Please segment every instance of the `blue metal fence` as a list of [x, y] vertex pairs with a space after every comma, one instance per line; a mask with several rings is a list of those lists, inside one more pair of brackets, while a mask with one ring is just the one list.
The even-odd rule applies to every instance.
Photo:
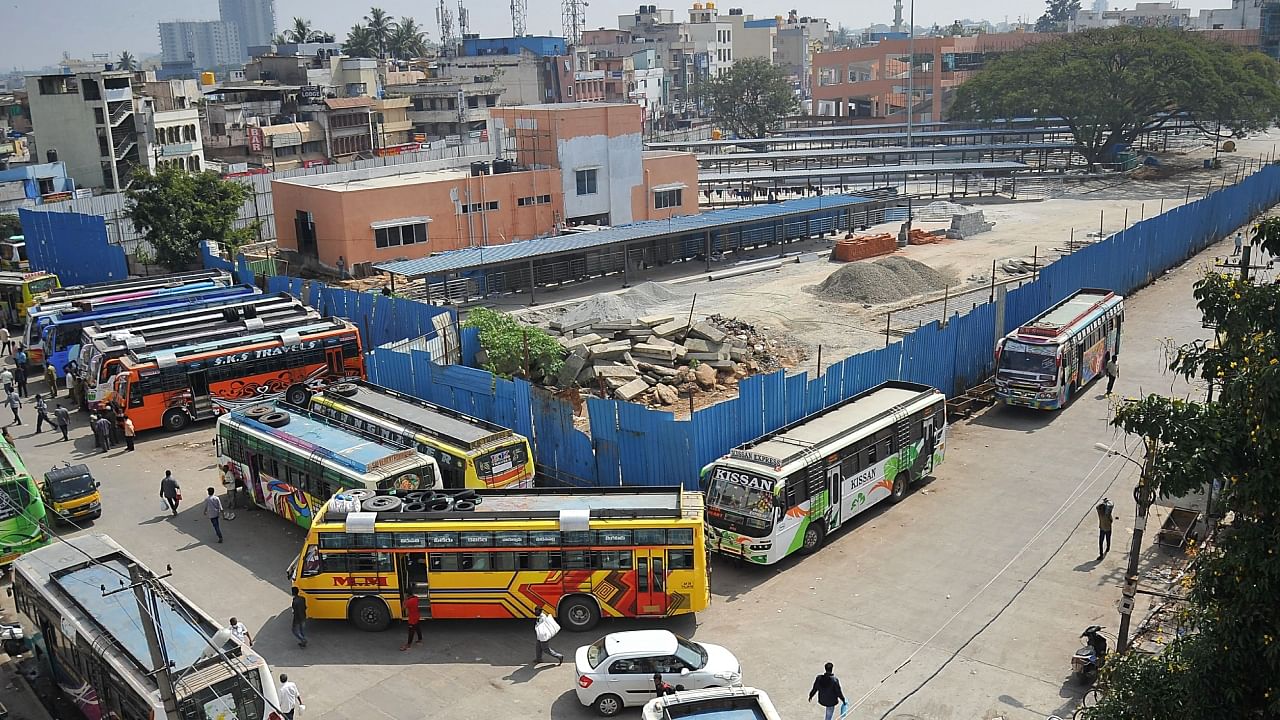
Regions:
[[[818, 378], [802, 372], [788, 377], [784, 371], [748, 378], [739, 383], [739, 397], [694, 412], [691, 418], [677, 421], [671, 413], [613, 400], [587, 399], [590, 437], [575, 428], [571, 404], [522, 380], [503, 380], [475, 368], [434, 365], [427, 353], [375, 349], [369, 355], [370, 380], [496, 422], [531, 437], [540, 473], [556, 481], [580, 485], [697, 485], [699, 470], [735, 446], [821, 410], [889, 379], [913, 380], [938, 387], [951, 396], [991, 375], [995, 339], [1082, 287], [1104, 287], [1126, 294], [1148, 283], [1280, 200], [1280, 166], [1268, 166], [1239, 184], [1137, 224], [1046, 267], [1036, 279], [1006, 293], [1003, 326], [997, 334], [995, 305], [988, 303], [950, 319], [946, 326], [932, 323], [883, 348], [851, 356], [826, 368]], [[406, 301], [382, 307], [343, 291], [318, 287], [319, 308], [372, 326], [365, 337], [403, 339], [418, 329], [430, 329], [429, 317], [444, 310]], [[302, 281], [274, 278], [270, 290], [283, 289], [306, 298]], [[462, 332], [464, 357], [473, 358], [479, 342], [473, 332]]]
[[122, 247], [109, 243], [105, 219], [101, 216], [69, 212], [36, 212], [20, 208], [19, 213], [31, 268], [56, 273], [64, 286], [126, 279], [129, 275], [125, 253]]

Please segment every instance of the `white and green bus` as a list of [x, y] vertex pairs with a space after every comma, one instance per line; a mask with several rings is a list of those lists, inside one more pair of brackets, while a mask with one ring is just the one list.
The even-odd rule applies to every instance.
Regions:
[[893, 380], [743, 445], [702, 470], [706, 496], [707, 541], [713, 551], [758, 564], [772, 564], [795, 552], [809, 553], [819, 548], [827, 536], [859, 513], [886, 498], [896, 503], [906, 496], [913, 482], [929, 475], [942, 460], [945, 442], [945, 396], [934, 387]]

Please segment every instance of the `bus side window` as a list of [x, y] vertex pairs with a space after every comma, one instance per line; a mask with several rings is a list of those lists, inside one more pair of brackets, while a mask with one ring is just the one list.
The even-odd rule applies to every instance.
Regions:
[[432, 571], [455, 571], [459, 569], [459, 555], [455, 553], [431, 553], [429, 556], [429, 569]]
[[805, 475], [802, 469], [787, 479], [786, 492], [786, 497], [787, 507], [796, 507], [801, 503], [809, 499], [809, 495]]

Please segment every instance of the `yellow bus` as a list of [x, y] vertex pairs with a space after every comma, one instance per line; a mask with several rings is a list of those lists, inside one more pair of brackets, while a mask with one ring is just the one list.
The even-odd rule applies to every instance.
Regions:
[[593, 628], [601, 617], [665, 617], [701, 611], [711, 602], [701, 494], [663, 487], [617, 487], [512, 491], [483, 490], [394, 492], [346, 491], [333, 496], [311, 523], [304, 545], [290, 568], [290, 577], [307, 603], [309, 618], [348, 620], [363, 631], [381, 631], [406, 614], [402, 602], [416, 594], [423, 619], [534, 618], [541, 608], [555, 612], [564, 628], [581, 632]]
[[521, 489], [534, 487], [534, 462], [528, 440], [510, 429], [367, 382], [344, 382], [312, 395], [310, 407], [312, 412], [361, 431], [371, 433], [406, 447], [412, 447], [436, 460], [445, 488]]
[[3, 271], [0, 275], [0, 318], [8, 325], [17, 325], [25, 323], [29, 311], [33, 306], [38, 305], [51, 290], [61, 287], [57, 275], [43, 271], [25, 272]]

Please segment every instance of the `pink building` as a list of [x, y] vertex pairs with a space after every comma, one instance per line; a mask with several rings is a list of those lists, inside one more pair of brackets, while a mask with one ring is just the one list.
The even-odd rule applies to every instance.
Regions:
[[697, 213], [697, 164], [693, 154], [642, 150], [643, 109], [635, 104], [569, 103], [491, 109], [493, 132], [506, 146], [501, 160], [447, 168], [439, 161], [345, 171], [273, 181], [273, 198], [279, 247], [297, 252], [301, 260], [335, 268], [341, 256], [349, 268], [361, 263], [423, 257], [445, 251], [502, 244], [553, 234], [566, 225], [589, 224], [615, 225]]

